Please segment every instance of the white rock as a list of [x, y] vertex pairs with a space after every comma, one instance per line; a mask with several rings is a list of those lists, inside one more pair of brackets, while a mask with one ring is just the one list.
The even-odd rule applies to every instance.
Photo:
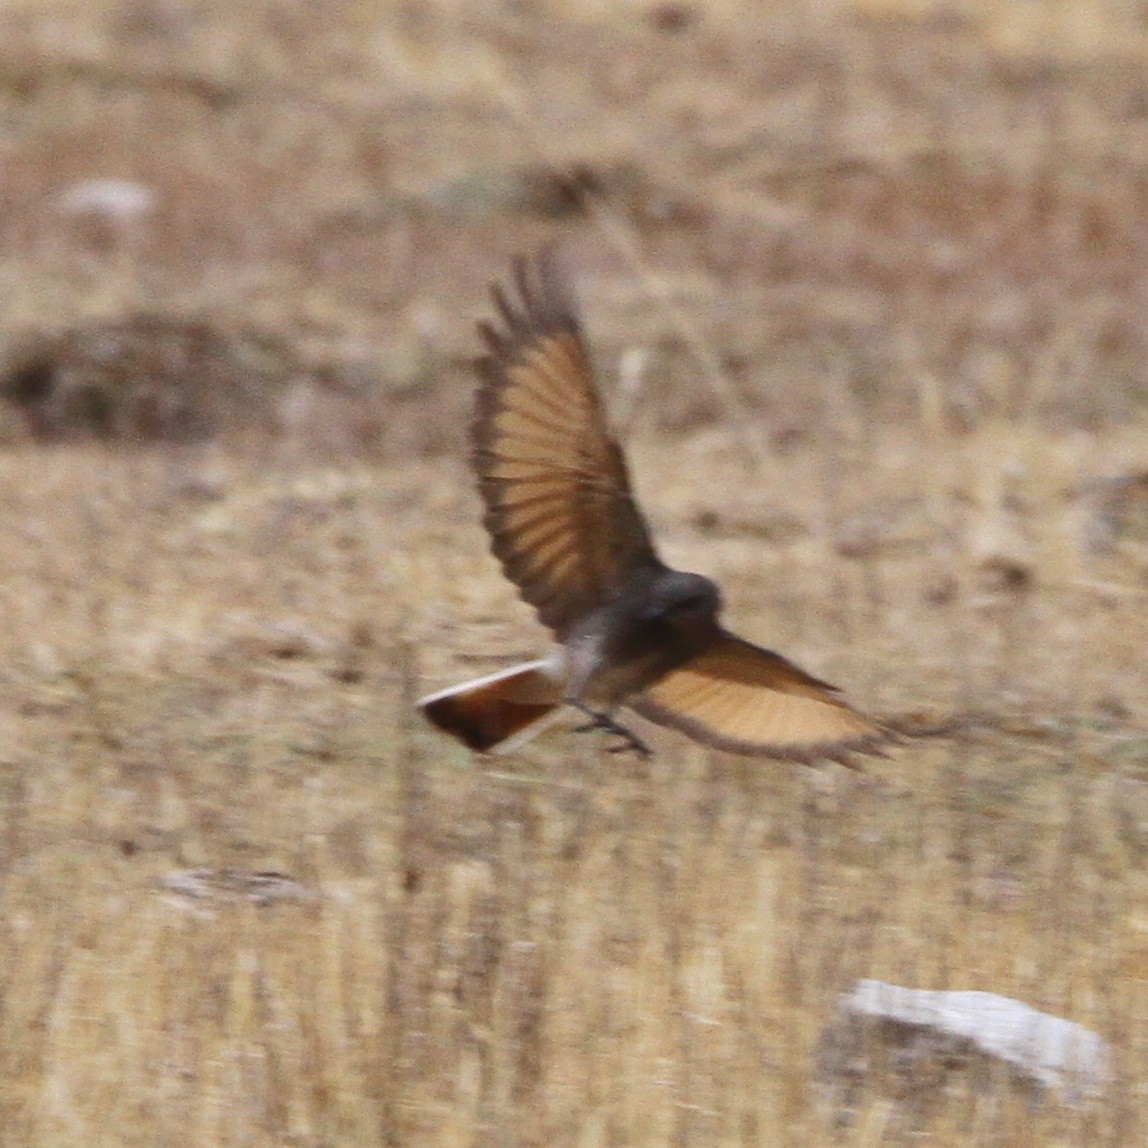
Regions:
[[56, 198], [56, 205], [63, 213], [71, 215], [102, 215], [124, 223], [149, 213], [154, 208], [157, 198], [156, 193], [150, 188], [136, 181], [110, 178], [99, 178], [80, 181], [63, 190]]
[[[1110, 1048], [1099, 1035], [1073, 1022], [1034, 1009], [1018, 1001], [989, 992], [967, 991], [936, 991], [907, 988], [875, 980], [860, 980], [840, 1001], [837, 1020], [831, 1027], [832, 1043], [837, 1046], [848, 1045], [857, 1034], [848, 1030], [874, 1022], [902, 1026], [916, 1039], [932, 1038], [937, 1052], [953, 1046], [954, 1041], [991, 1058], [1007, 1063], [1021, 1076], [1046, 1088], [1060, 1091], [1066, 1103], [1076, 1106], [1083, 1099], [1099, 1096], [1111, 1078]], [[832, 1074], [835, 1066], [826, 1066]]]

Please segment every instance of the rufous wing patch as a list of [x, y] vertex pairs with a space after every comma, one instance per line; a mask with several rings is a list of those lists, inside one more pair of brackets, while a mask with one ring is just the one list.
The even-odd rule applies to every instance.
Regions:
[[705, 743], [737, 753], [802, 761], [829, 758], [843, 759], [853, 752], [879, 753], [891, 736], [879, 726], [847, 705], [834, 687], [810, 675], [781, 656], [724, 632], [711, 646], [629, 703], [633, 709], [656, 722], [678, 728]]

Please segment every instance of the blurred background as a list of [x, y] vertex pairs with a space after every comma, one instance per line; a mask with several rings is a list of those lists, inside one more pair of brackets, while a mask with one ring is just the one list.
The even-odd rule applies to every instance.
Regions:
[[[698, 370], [676, 345], [701, 343], [727, 394], [779, 435], [802, 420], [804, 377], [835, 361], [851, 396], [888, 418], [916, 408], [923, 374], [942, 379], [942, 414], [960, 423], [1029, 405], [1064, 423], [1127, 417], [1141, 389], [1145, 17], [1134, 3], [983, 2], [466, 4], [217, 5], [146, 2], [5, 5], [2, 17], [4, 394], [40, 435], [62, 435], [73, 422], [124, 419], [155, 435], [226, 417], [240, 392], [283, 420], [289, 394], [309, 386], [357, 407], [360, 449], [440, 449], [451, 397], [442, 372], [472, 352], [472, 316], [511, 252], [560, 237], [584, 278], [597, 347], [616, 356], [627, 340], [648, 350], [650, 372], [677, 378], [659, 418], [726, 421], [711, 386], [687, 386]], [[202, 380], [165, 378], [162, 366], [185, 355], [202, 362]], [[151, 412], [132, 356], [147, 360]], [[6, 410], [5, 433], [16, 438], [22, 423]], [[117, 367], [138, 380], [121, 388]]]
[[[0, 651], [0, 1127], [14, 1144], [1134, 1144], [1148, 1133], [1148, 797], [1144, 599], [1147, 575], [1148, 6], [1121, 0], [507, 0], [226, 4], [215, 0], [8, 0], [0, 6]], [[722, 581], [736, 628], [839, 683], [858, 704], [928, 734], [861, 772], [745, 763], [654, 732], [658, 756], [648, 770], [567, 733], [504, 762], [479, 761], [420, 726], [410, 704], [421, 693], [545, 647], [545, 638], [490, 559], [466, 462], [475, 330], [514, 254], [556, 242], [578, 292], [607, 397], [667, 560]], [[864, 976], [916, 988], [996, 991], [1086, 1026], [1113, 1048], [1112, 1069], [1086, 1104], [968, 1049], [840, 1034], [837, 1002]]]

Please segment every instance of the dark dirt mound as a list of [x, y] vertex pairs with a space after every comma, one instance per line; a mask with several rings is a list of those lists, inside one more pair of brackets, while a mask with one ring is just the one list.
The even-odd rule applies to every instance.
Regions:
[[371, 439], [371, 388], [350, 385], [338, 366], [315, 361], [281, 338], [251, 329], [232, 329], [207, 321], [137, 313], [117, 320], [77, 326], [53, 333], [24, 334], [0, 354], [0, 397], [12, 417], [7, 421], [38, 441], [59, 442], [94, 439], [125, 443], [191, 442], [282, 433], [312, 415], [321, 402], [329, 423], [333, 411], [357, 439]]

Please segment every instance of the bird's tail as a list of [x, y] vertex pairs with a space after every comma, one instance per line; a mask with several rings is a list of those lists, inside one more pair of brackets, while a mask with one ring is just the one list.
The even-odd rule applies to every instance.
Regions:
[[426, 696], [418, 701], [418, 706], [434, 725], [458, 738], [473, 750], [504, 752], [516, 747], [545, 728], [560, 710], [562, 703], [561, 681], [552, 658], [520, 665]]

